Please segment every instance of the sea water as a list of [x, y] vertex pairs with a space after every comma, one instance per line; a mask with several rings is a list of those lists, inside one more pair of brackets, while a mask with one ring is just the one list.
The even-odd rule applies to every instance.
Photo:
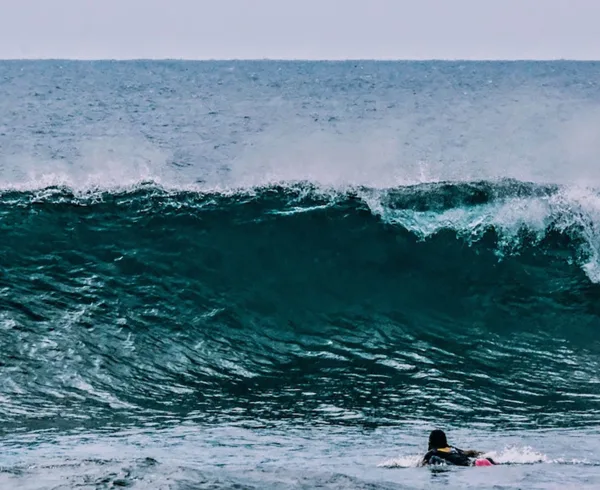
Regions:
[[[152, 62], [0, 61], [0, 489], [137, 488], [598, 488], [600, 484], [600, 101], [600, 64], [567, 62]], [[431, 429], [444, 428], [453, 446], [482, 450], [503, 465], [486, 468], [418, 468]]]

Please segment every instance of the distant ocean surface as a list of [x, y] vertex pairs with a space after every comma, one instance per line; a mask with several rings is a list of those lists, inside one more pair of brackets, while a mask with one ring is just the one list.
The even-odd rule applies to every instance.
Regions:
[[[124, 62], [2, 61], [0, 75], [0, 489], [225, 489], [600, 488], [600, 62]], [[503, 464], [495, 467], [436, 470], [415, 467], [433, 428], [445, 428], [452, 445], [483, 450]]]

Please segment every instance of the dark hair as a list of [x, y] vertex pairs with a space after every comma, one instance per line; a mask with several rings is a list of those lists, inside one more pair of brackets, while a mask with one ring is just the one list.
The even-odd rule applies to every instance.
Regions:
[[429, 440], [429, 445], [428, 450], [448, 447], [447, 439], [445, 434], [442, 430], [434, 430], [430, 433]]

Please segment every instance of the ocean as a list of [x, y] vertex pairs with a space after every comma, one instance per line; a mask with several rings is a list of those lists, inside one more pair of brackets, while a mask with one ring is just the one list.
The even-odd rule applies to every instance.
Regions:
[[[253, 489], [600, 488], [600, 62], [378, 62], [172, 61], [53, 61], [0, 61], [0, 489]], [[417, 468], [431, 429], [444, 428], [453, 446], [482, 450], [502, 464], [487, 468]]]

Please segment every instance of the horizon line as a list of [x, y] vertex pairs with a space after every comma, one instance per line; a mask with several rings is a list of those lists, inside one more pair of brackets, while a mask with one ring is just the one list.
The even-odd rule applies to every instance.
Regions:
[[101, 62], [154, 61], [175, 61], [198, 62], [277, 62], [600, 62], [600, 58], [518, 58], [422, 58], [289, 58], [267, 57], [245, 58], [227, 57], [219, 58], [215, 57], [207, 58], [175, 57], [105, 57], [94, 58], [64, 57], [10, 57], [6, 58], [0, 57], [0, 62], [15, 61], [63, 61], [86, 62]]

